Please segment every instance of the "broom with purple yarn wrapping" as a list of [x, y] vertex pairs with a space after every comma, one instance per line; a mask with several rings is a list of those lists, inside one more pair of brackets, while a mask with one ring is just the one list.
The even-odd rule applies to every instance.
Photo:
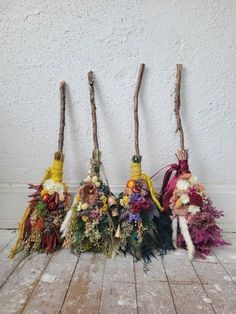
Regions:
[[204, 186], [198, 182], [189, 169], [188, 160], [188, 152], [185, 148], [184, 141], [184, 134], [181, 121], [180, 112], [181, 100], [180, 95], [180, 91], [182, 68], [182, 64], [177, 64], [176, 82], [175, 91], [175, 113], [177, 125], [176, 132], [179, 132], [180, 138], [180, 148], [177, 153], [178, 160], [178, 164], [172, 164], [166, 172], [163, 181], [161, 192], [163, 206], [165, 212], [171, 211], [172, 227], [172, 240], [175, 248], [180, 247], [187, 248], [189, 258], [192, 259], [195, 255], [203, 257], [209, 254], [213, 247], [221, 246], [229, 244], [222, 239], [222, 230], [217, 224], [216, 220], [223, 216], [223, 211], [218, 211], [213, 205], [210, 199], [207, 197]]

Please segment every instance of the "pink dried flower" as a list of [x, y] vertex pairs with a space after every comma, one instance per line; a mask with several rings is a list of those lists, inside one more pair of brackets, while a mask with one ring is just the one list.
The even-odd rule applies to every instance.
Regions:
[[[200, 212], [195, 214], [189, 214], [187, 217], [190, 234], [194, 245], [196, 250], [196, 255], [203, 257], [211, 252], [212, 248], [231, 244], [222, 239], [222, 234], [223, 230], [217, 225], [216, 220], [217, 219], [223, 216], [223, 212], [218, 210], [213, 206], [211, 201], [207, 198], [206, 198]], [[182, 235], [180, 233], [177, 239], [177, 245], [180, 247], [186, 248], [186, 245]]]

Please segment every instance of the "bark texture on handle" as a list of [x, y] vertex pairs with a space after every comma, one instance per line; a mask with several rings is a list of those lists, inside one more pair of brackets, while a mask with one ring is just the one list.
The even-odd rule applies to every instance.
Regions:
[[188, 160], [189, 156], [188, 154], [188, 150], [184, 149], [182, 150], [178, 150], [177, 155], [178, 159], [181, 160]]
[[92, 117], [93, 133], [93, 137], [94, 149], [98, 151], [99, 151], [98, 137], [97, 134], [97, 125], [96, 108], [95, 98], [94, 81], [94, 74], [91, 70], [88, 74], [89, 91], [90, 97], [91, 111]]
[[181, 151], [183, 151], [185, 150], [184, 145], [184, 134], [182, 126], [182, 124], [180, 116], [181, 98], [180, 95], [181, 79], [182, 71], [182, 64], [177, 64], [176, 67], [176, 75], [175, 94], [175, 106], [174, 113], [175, 111], [176, 121], [177, 125], [176, 132], [179, 132], [180, 138], [180, 147]]
[[65, 98], [65, 91], [66, 85], [65, 81], [61, 81], [60, 84], [60, 123], [59, 132], [58, 149], [58, 153], [63, 153], [64, 137], [65, 119], [65, 107], [66, 103]]
[[134, 132], [135, 148], [136, 156], [140, 157], [141, 158], [140, 154], [139, 141], [139, 128], [138, 109], [138, 100], [141, 83], [145, 66], [145, 64], [141, 64], [139, 70], [137, 81], [135, 89], [134, 98], [133, 96], [134, 104]]

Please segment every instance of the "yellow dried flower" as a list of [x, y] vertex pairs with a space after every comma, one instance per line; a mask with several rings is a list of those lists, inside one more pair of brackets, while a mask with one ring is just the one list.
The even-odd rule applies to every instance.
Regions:
[[55, 190], [54, 189], [50, 189], [48, 192], [49, 195], [53, 195], [55, 192]]
[[107, 203], [106, 205], [105, 203], [101, 209], [103, 212], [107, 211], [108, 207]]
[[88, 207], [88, 203], [83, 203], [81, 206], [82, 211], [83, 210], [86, 210]]
[[87, 222], [88, 220], [88, 216], [82, 216], [82, 220], [83, 222]]
[[40, 193], [41, 195], [42, 196], [48, 193], [47, 192], [45, 189], [42, 189]]
[[123, 206], [125, 206], [129, 204], [129, 197], [128, 196], [124, 196], [120, 201], [120, 205]]
[[60, 194], [59, 196], [59, 200], [63, 202], [65, 199], [65, 198], [64, 194]]
[[104, 194], [101, 198], [101, 200], [103, 203], [104, 204], [108, 203], [107, 202], [107, 198]]

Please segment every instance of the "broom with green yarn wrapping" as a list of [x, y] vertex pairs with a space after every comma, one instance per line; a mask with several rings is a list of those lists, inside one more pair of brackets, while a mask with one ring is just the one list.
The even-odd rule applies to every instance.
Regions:
[[118, 214], [118, 209], [115, 202], [115, 198], [112, 194], [105, 174], [106, 184], [101, 178], [100, 172], [103, 168], [101, 160], [101, 151], [99, 150], [99, 146], [97, 132], [97, 123], [95, 97], [94, 82], [94, 75], [91, 70], [88, 74], [88, 78], [90, 98], [93, 132], [93, 139], [94, 147], [90, 161], [88, 176], [82, 181], [75, 197], [71, 208], [67, 214], [65, 219], [61, 227], [62, 237], [65, 238], [63, 246], [71, 249], [73, 253], [78, 254], [87, 251], [102, 252], [110, 257], [114, 255], [118, 249], [118, 245], [114, 235], [116, 230], [114, 223]]
[[30, 195], [31, 198], [19, 224], [18, 237], [16, 243], [11, 249], [9, 256], [11, 258], [15, 256], [19, 251], [24, 250], [28, 254], [35, 252], [41, 252], [50, 253], [61, 246], [62, 243], [59, 232], [61, 224], [65, 215], [65, 209], [68, 205], [70, 200], [70, 196], [67, 190], [67, 186], [63, 181], [63, 162], [64, 158], [63, 151], [64, 138], [65, 118], [65, 107], [66, 103], [65, 98], [65, 89], [66, 85], [63, 80], [60, 84], [60, 122], [58, 146], [58, 151], [55, 153], [52, 167], [48, 168], [41, 183], [38, 185], [29, 184], [29, 188], [36, 191]]

